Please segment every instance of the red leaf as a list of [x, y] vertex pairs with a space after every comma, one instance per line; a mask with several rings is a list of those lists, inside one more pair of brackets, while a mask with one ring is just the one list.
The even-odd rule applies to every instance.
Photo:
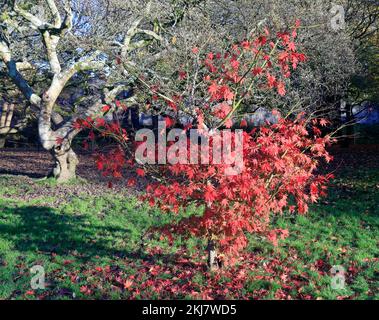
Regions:
[[125, 289], [130, 290], [133, 284], [133, 281], [131, 280], [126, 280], [124, 283], [124, 287]]
[[108, 105], [104, 105], [102, 108], [102, 112], [105, 113], [109, 111], [110, 110], [110, 106]]
[[286, 90], [284, 82], [280, 82], [282, 81], [278, 82], [277, 87], [277, 88], [279, 95], [284, 96], [285, 96], [286, 92]]
[[137, 175], [142, 177], [145, 176], [145, 171], [143, 169], [139, 168], [137, 169], [136, 170]]

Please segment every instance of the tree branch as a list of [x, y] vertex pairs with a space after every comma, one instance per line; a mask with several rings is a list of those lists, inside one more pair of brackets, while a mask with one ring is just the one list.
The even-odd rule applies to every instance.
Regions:
[[16, 62], [12, 59], [11, 52], [7, 44], [3, 40], [0, 43], [0, 58], [5, 64], [8, 70], [8, 74], [10, 78], [11, 78], [13, 82], [19, 89], [29, 102], [34, 105], [39, 107], [41, 102], [41, 98], [36, 94], [35, 94], [33, 90], [28, 83], [20, 73], [17, 68]]
[[54, 0], [46, 0], [48, 6], [53, 16], [54, 20], [54, 27], [56, 28], [60, 28], [62, 23], [61, 18], [61, 16], [58, 10]]

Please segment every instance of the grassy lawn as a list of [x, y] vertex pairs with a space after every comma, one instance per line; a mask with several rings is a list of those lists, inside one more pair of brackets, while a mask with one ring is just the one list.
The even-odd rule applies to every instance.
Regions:
[[[150, 208], [135, 198], [128, 198], [107, 193], [102, 196], [74, 195], [63, 204], [48, 206], [55, 201], [47, 196], [43, 196], [24, 201], [17, 199], [17, 194], [32, 192], [34, 187], [17, 183], [17, 177], [0, 176], [0, 299], [119, 299], [158, 298], [171, 299], [216, 298], [312, 299], [379, 299], [379, 170], [366, 170], [339, 176], [334, 182], [328, 198], [313, 207], [307, 216], [284, 215], [275, 220], [276, 226], [289, 230], [290, 236], [276, 247], [262, 238], [251, 236], [249, 247], [242, 260], [233, 268], [215, 273], [206, 272], [204, 243], [195, 239], [184, 240], [177, 238], [172, 245], [157, 235], [145, 234], [142, 242], [141, 237], [149, 227], [162, 225], [169, 221], [170, 217]], [[344, 289], [336, 290], [331, 288], [330, 268], [334, 265], [341, 265], [345, 270], [346, 284]], [[46, 289], [31, 290], [30, 282], [33, 275], [29, 269], [35, 265], [41, 265], [45, 269]], [[47, 181], [38, 183], [52, 184]]]

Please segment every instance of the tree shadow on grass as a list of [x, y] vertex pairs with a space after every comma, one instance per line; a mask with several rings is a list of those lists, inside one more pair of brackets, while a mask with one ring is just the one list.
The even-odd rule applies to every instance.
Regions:
[[63, 215], [51, 208], [34, 206], [26, 206], [28, 207], [14, 208], [8, 207], [0, 208], [0, 218], [4, 218], [8, 215], [13, 215], [19, 218], [16, 223], [12, 224], [0, 223], [0, 236], [13, 242], [16, 249], [22, 252], [45, 253], [43, 254], [55, 253], [58, 255], [67, 255], [75, 253], [75, 256], [80, 260], [87, 261], [96, 256], [113, 258], [116, 257], [136, 257], [136, 253], [126, 250], [120, 250], [116, 249], [111, 238], [100, 236], [104, 233], [112, 235], [121, 232], [126, 239], [129, 235], [127, 229], [116, 227], [94, 226], [87, 222], [84, 216]]
[[15, 169], [10, 170], [4, 169], [0, 169], [0, 175], [19, 176], [25, 176], [34, 179], [41, 179], [46, 177], [47, 176], [47, 172], [46, 174], [40, 173], [33, 173], [21, 170], [13, 170]]

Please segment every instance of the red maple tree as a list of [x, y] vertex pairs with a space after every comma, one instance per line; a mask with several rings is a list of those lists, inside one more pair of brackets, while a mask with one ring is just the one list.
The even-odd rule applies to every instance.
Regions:
[[[308, 119], [305, 114], [280, 116], [279, 112], [273, 111], [276, 121], [252, 130], [247, 129], [247, 120], [240, 121], [239, 127], [244, 128], [242, 149], [243, 161], [239, 174], [232, 175], [224, 174], [231, 166], [226, 163], [215, 163], [211, 160], [216, 154], [209, 154], [210, 160], [208, 164], [181, 163], [150, 166], [133, 163], [130, 140], [125, 131], [118, 122], [107, 123], [100, 118], [81, 120], [76, 124], [90, 129], [104, 136], [110, 136], [118, 141], [118, 147], [108, 155], [100, 154], [97, 159], [97, 167], [107, 175], [120, 176], [124, 165], [137, 166], [137, 176], [145, 176], [154, 171], [154, 175], [160, 175], [159, 182], [149, 184], [143, 199], [165, 212], [177, 212], [195, 204], [199, 213], [159, 229], [170, 238], [175, 233], [206, 238], [208, 242], [209, 264], [211, 268], [231, 263], [241, 250], [247, 246], [247, 233], [262, 233], [276, 246], [279, 238], [286, 238], [288, 230], [270, 229], [271, 216], [287, 210], [304, 214], [308, 209], [308, 203], [317, 201], [319, 197], [325, 194], [326, 184], [332, 175], [321, 175], [315, 172], [321, 160], [332, 160], [325, 147], [333, 141], [330, 136], [322, 136], [319, 126], [326, 126], [326, 119]], [[200, 49], [194, 48], [191, 53], [202, 66], [200, 70], [202, 86], [198, 86], [203, 103], [192, 109], [197, 120], [182, 130], [186, 131], [194, 127], [202, 134], [208, 134], [210, 146], [215, 145], [215, 136], [204, 128], [230, 128], [235, 124], [232, 119], [246, 101], [252, 97], [255, 90], [270, 91], [282, 96], [286, 94], [286, 80], [298, 65], [306, 60], [305, 55], [296, 51], [297, 22], [294, 30], [273, 35], [267, 30], [261, 36], [235, 44], [225, 53], [214, 52], [202, 53]], [[176, 114], [185, 106], [186, 94], [178, 94], [171, 98], [159, 92], [159, 85], [149, 86], [152, 97], [151, 103], [159, 102]], [[189, 84], [190, 70], [179, 70], [179, 80]], [[166, 118], [170, 127], [175, 123], [174, 118]], [[236, 144], [235, 135], [231, 135], [231, 146]], [[131, 185], [136, 182], [132, 178], [127, 184]], [[191, 154], [190, 142], [186, 153]], [[110, 108], [104, 107], [103, 111], [108, 112]]]

